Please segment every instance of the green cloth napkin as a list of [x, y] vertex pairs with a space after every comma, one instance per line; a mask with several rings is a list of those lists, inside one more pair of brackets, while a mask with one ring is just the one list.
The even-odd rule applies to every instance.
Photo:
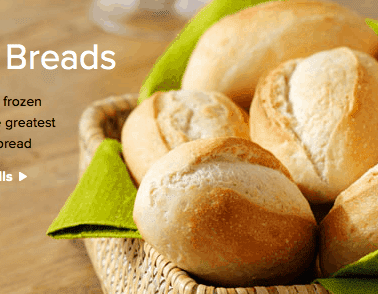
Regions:
[[363, 294], [378, 293], [378, 250], [363, 257], [359, 260], [342, 268], [338, 271], [336, 273], [332, 274], [330, 278], [324, 279], [316, 279], [315, 282], [317, 282], [333, 293], [338, 294], [360, 293]]
[[105, 139], [97, 149], [91, 162], [81, 178], [73, 193], [70, 196], [61, 210], [58, 216], [53, 222], [47, 231], [47, 235], [56, 239], [68, 239], [90, 237], [96, 238], [105, 237], [141, 238], [136, 226], [133, 221], [132, 214], [137, 190], [131, 180], [126, 167], [120, 155], [122, 151], [122, 147], [120, 143], [113, 139]]
[[371, 27], [376, 34], [378, 35], [378, 21], [372, 19], [366, 18], [365, 21], [369, 27]]

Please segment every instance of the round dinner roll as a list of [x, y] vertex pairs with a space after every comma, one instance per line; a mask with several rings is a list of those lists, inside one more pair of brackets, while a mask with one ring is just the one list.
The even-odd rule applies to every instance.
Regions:
[[251, 140], [273, 153], [288, 169], [301, 190], [310, 203], [331, 203], [339, 193], [348, 187], [370, 168], [378, 163], [378, 62], [368, 54], [343, 47], [320, 52], [306, 58], [290, 60], [280, 65], [259, 82], [250, 110], [250, 130]]
[[229, 136], [235, 136], [249, 139], [248, 113], [238, 106], [230, 99], [220, 92], [208, 92], [180, 90], [178, 91], [158, 92], [142, 102], [128, 117], [123, 127], [121, 137], [124, 158], [135, 181], [139, 184], [150, 166], [159, 158], [182, 143], [202, 138], [207, 138]]
[[296, 0], [288, 1], [273, 1], [260, 4], [225, 17], [216, 23], [203, 34], [197, 44], [190, 58], [182, 80], [182, 88], [185, 89], [210, 91], [214, 90], [222, 92], [243, 107], [249, 107], [259, 78], [283, 62], [292, 59], [308, 56], [317, 52], [345, 46], [374, 55], [376, 54], [378, 47], [378, 37], [374, 32], [365, 22], [364, 18], [347, 8], [332, 2]]
[[371, 252], [378, 250], [378, 164], [368, 171], [359, 179], [339, 195], [336, 199], [334, 206], [329, 213], [323, 220], [320, 225], [320, 249], [319, 256], [320, 266], [323, 275], [327, 277], [341, 268], [360, 259]]
[[133, 214], [134, 220], [143, 239], [169, 260], [203, 283], [225, 287], [286, 284], [309, 268], [315, 253], [315, 239], [317, 226], [309, 204], [295, 184], [284, 166], [269, 152], [249, 140], [235, 137], [202, 139], [182, 144], [155, 162], [143, 179], [137, 193]]

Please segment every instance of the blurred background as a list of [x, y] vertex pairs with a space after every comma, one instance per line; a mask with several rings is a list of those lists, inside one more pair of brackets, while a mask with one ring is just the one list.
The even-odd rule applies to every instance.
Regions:
[[[189, 19], [210, 0], [84, 0], [80, 1], [66, 0], [20, 0], [14, 1], [0, 0], [0, 140], [32, 140], [32, 149], [0, 149], [0, 170], [13, 175], [13, 182], [0, 181], [0, 293], [103, 293], [81, 240], [53, 240], [44, 234], [77, 183], [79, 153], [78, 138], [78, 122], [83, 111], [95, 101], [114, 95], [139, 92], [139, 88], [157, 59]], [[115, 68], [111, 70], [85, 70], [78, 64], [77, 70], [63, 70], [60, 65], [56, 70], [46, 70], [40, 63], [40, 55], [35, 58], [35, 69], [29, 69], [29, 52], [39, 50], [41, 54], [48, 50], [54, 50], [62, 58], [62, 53], [67, 50], [75, 51], [78, 55], [87, 50], [93, 50], [93, 44], [98, 44], [98, 52], [109, 50], [114, 52]], [[7, 69], [7, 44], [22, 44], [26, 50], [27, 63], [25, 69]], [[378, 20], [378, 3], [374, 0], [340, 0], [335, 1], [350, 7], [366, 17]], [[5, 121], [9, 119], [55, 119], [56, 128], [17, 128], [6, 130]], [[3, 96], [13, 99], [41, 99], [42, 107], [3, 107]], [[28, 176], [25, 180], [18, 182], [19, 171]]]

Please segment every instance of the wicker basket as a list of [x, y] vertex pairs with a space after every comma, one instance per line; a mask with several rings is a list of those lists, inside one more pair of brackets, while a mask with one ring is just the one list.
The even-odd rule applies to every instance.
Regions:
[[[139, 239], [106, 238], [94, 239], [89, 238], [84, 240], [86, 248], [101, 283], [103, 292], [107, 294], [119, 293], [136, 294], [158, 293], [181, 294], [225, 294], [280, 293], [284, 294], [299, 293], [330, 293], [320, 285], [302, 285], [244, 288], [230, 288], [212, 287], [199, 284], [185, 272], [166, 259], [145, 242]], [[97, 148], [104, 138], [110, 138], [120, 140], [121, 129], [125, 120], [129, 114], [137, 105], [138, 94], [127, 94], [119, 97], [112, 97], [96, 102], [83, 113], [79, 124], [80, 142], [80, 164], [79, 169], [80, 177], [89, 164]]]

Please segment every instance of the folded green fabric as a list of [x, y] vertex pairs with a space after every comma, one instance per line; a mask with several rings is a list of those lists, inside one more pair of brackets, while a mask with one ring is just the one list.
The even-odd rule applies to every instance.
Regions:
[[378, 294], [378, 279], [362, 278], [330, 278], [328, 279], [319, 279], [321, 285], [325, 288], [330, 292], [334, 294]]
[[371, 27], [376, 34], [378, 35], [378, 21], [372, 19], [366, 18], [365, 21], [369, 27]]
[[97, 149], [93, 158], [87, 169], [84, 173], [74, 191], [70, 196], [61, 210], [58, 216], [52, 223], [47, 232], [48, 236], [58, 239], [68, 239], [90, 237], [96, 238], [105, 237], [141, 238], [136, 226], [133, 221], [132, 214], [137, 190], [131, 180], [126, 167], [120, 155], [122, 151], [122, 147], [120, 143], [113, 139], [105, 139]]
[[338, 271], [336, 273], [332, 274], [330, 278], [324, 279], [317, 279], [314, 281], [319, 283], [334, 294], [364, 293], [378, 293], [378, 250], [363, 257], [359, 260], [342, 268]]

